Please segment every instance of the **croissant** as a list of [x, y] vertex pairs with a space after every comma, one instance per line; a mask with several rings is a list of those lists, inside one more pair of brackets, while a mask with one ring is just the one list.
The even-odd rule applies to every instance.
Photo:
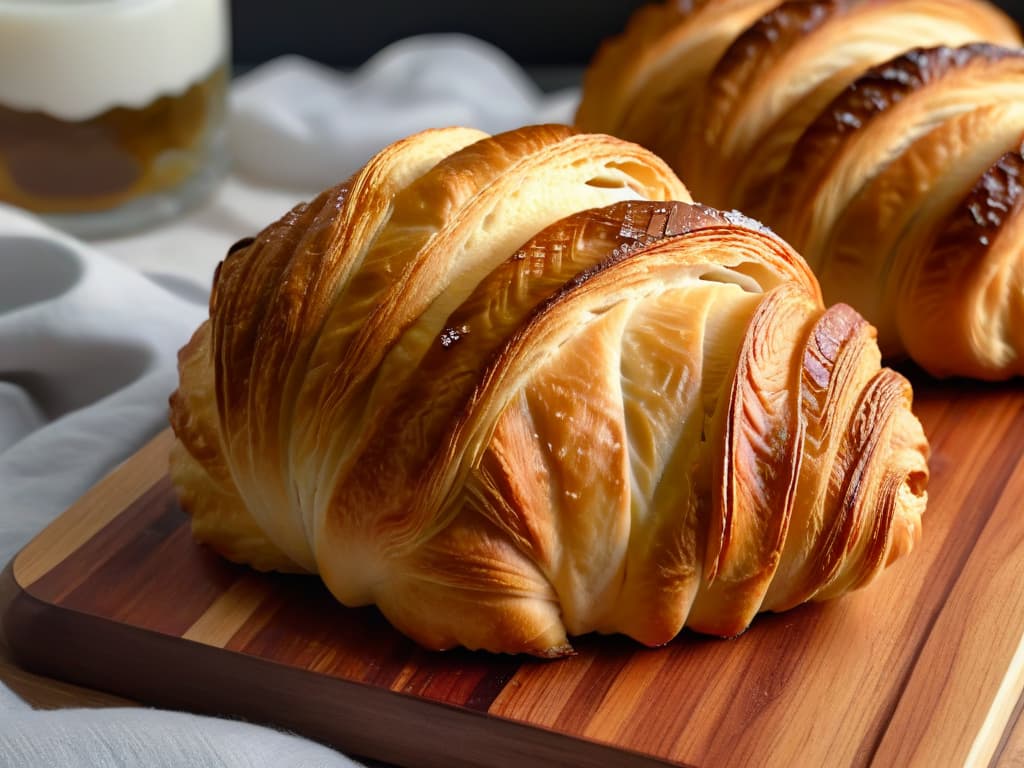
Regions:
[[542, 125], [490, 137], [465, 129], [429, 130], [384, 149], [361, 172], [233, 248], [216, 273], [209, 316], [180, 354], [180, 386], [171, 399], [173, 481], [197, 538], [225, 556], [260, 569], [318, 573], [333, 594], [346, 605], [376, 604], [391, 623], [427, 648], [464, 647], [551, 657], [571, 652], [570, 637], [591, 632], [624, 633], [650, 646], [666, 643], [684, 627], [728, 637], [744, 631], [756, 613], [829, 598], [865, 584], [918, 540], [926, 495], [928, 449], [905, 378], [881, 365], [873, 328], [845, 304], [824, 310], [815, 278], [791, 246], [744, 216], [689, 204], [686, 189], [662, 161], [636, 144]]
[[877, 327], [879, 343], [885, 356], [908, 356], [935, 376], [961, 375], [997, 381], [1024, 373], [1024, 192], [1020, 179], [1024, 133], [1024, 53], [1017, 27], [997, 8], [977, 0], [772, 0], [709, 0], [644, 7], [621, 36], [604, 43], [588, 71], [576, 122], [582, 129], [610, 133], [640, 143], [665, 157], [700, 201], [718, 207], [735, 207], [767, 223], [806, 258], [819, 279], [826, 303], [849, 302]]

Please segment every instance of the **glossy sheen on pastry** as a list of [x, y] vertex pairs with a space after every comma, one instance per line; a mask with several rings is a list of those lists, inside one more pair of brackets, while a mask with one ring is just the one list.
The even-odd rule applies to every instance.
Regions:
[[[610, 133], [641, 143], [665, 158], [703, 204], [737, 208], [766, 222], [806, 258], [818, 276], [826, 302], [848, 302], [876, 325], [884, 354], [909, 356], [933, 374], [1001, 379], [1024, 373], [1024, 191], [1019, 179], [1024, 133], [1024, 53], [1016, 26], [992, 5], [974, 0], [740, 0], [699, 0], [644, 7], [621, 36], [605, 43], [588, 72], [577, 121], [582, 129]], [[999, 188], [991, 199], [984, 190]]]
[[490, 137], [460, 128], [427, 132], [386, 148], [352, 179], [293, 211], [230, 253], [216, 275], [210, 316], [180, 355], [180, 389], [172, 396], [172, 478], [198, 538], [231, 559], [263, 569], [317, 572], [341, 603], [376, 604], [395, 626], [428, 648], [464, 647], [552, 656], [570, 653], [569, 637], [594, 631], [625, 633], [650, 646], [668, 642], [684, 627], [728, 637], [744, 630], [756, 613], [832, 597], [864, 584], [916, 542], [926, 498], [927, 448], [904, 378], [882, 367], [872, 327], [844, 304], [824, 310], [815, 278], [790, 246], [743, 216], [688, 204], [686, 191], [662, 160], [621, 140], [544, 125]]

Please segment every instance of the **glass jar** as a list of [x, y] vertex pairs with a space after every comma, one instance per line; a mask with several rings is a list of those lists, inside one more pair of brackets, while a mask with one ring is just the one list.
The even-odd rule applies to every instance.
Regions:
[[226, 169], [225, 103], [229, 72], [229, 12], [226, 0], [0, 0], [0, 200], [41, 214], [60, 227], [82, 236], [107, 236], [144, 227], [176, 215], [205, 196]]

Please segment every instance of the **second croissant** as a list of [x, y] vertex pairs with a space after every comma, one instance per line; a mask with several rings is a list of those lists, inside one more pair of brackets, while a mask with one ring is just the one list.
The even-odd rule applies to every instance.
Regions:
[[1024, 374], [1024, 54], [1018, 29], [1001, 11], [983, 0], [705, 0], [647, 5], [634, 16], [624, 34], [605, 43], [588, 72], [577, 120], [582, 129], [609, 133], [638, 142], [662, 155], [687, 183], [697, 200], [720, 207], [736, 207], [766, 222], [806, 257], [819, 278], [826, 301], [850, 303], [878, 328], [880, 345], [887, 356], [908, 356], [934, 375], [1003, 379]]

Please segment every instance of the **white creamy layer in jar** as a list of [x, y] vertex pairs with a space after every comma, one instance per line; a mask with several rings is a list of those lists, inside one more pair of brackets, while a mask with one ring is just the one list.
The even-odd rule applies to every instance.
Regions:
[[0, 0], [0, 105], [25, 112], [39, 111], [67, 121], [83, 121], [116, 107], [142, 108], [164, 95], [176, 95], [207, 76], [226, 58], [229, 39], [226, 0]]

